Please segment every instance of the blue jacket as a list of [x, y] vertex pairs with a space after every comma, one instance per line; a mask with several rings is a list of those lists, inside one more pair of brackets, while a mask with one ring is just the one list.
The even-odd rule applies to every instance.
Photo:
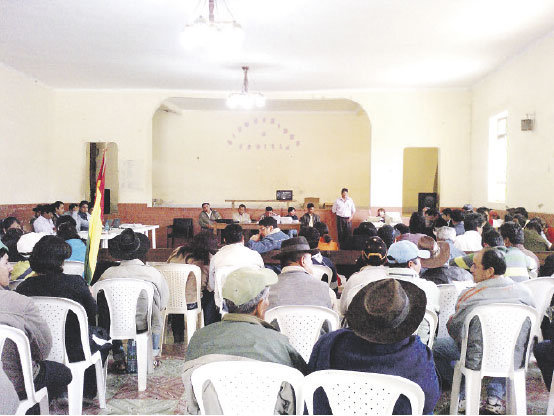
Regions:
[[[435, 406], [440, 396], [440, 391], [433, 358], [431, 351], [420, 340], [418, 336], [414, 335], [394, 344], [380, 344], [372, 343], [358, 336], [351, 329], [341, 329], [321, 336], [313, 349], [308, 365], [309, 373], [321, 370], [332, 369], [368, 372], [401, 376], [418, 384], [425, 394], [424, 414], [432, 414]], [[326, 398], [323, 394], [316, 394], [314, 396], [314, 414], [332, 414]], [[393, 414], [412, 414], [408, 399], [401, 396], [394, 407]]]
[[268, 235], [259, 241], [249, 240], [245, 245], [249, 248], [256, 251], [261, 254], [267, 252], [274, 250], [280, 250], [282, 241], [291, 238], [280, 230], [276, 232]]

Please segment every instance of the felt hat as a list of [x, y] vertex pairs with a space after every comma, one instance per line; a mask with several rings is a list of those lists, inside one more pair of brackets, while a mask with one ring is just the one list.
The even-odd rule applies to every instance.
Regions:
[[389, 248], [387, 256], [388, 262], [391, 264], [400, 264], [405, 263], [416, 258], [426, 259], [430, 257], [429, 251], [419, 250], [417, 246], [412, 242], [408, 240], [402, 240], [392, 244]]
[[260, 294], [265, 287], [275, 284], [278, 280], [277, 275], [274, 271], [266, 268], [252, 267], [244, 267], [231, 272], [226, 278], [222, 290], [222, 297], [233, 302], [237, 307], [250, 301]]
[[272, 257], [276, 259], [280, 259], [291, 253], [302, 252], [313, 254], [316, 254], [320, 251], [317, 249], [310, 249], [307, 239], [303, 236], [298, 236], [300, 237], [295, 237], [282, 241], [280, 252], [276, 255]]
[[43, 237], [47, 235], [46, 233], [42, 232], [39, 233], [33, 232], [22, 235], [17, 242], [17, 252], [24, 257], [28, 259], [34, 247], [39, 240]]
[[444, 241], [437, 242], [432, 238], [428, 236], [424, 236], [419, 240], [418, 245], [419, 250], [425, 250], [430, 252], [430, 256], [428, 259], [422, 258], [421, 263], [422, 267], [429, 268], [437, 268], [442, 266], [449, 260], [450, 254], [450, 247], [448, 243]]
[[381, 344], [389, 344], [401, 341], [415, 332], [423, 319], [427, 301], [425, 292], [411, 282], [387, 278], [369, 283], [358, 292], [351, 301], [345, 316], [349, 326], [355, 334], [371, 342]]
[[135, 233], [131, 228], [126, 228], [118, 235], [108, 241], [108, 250], [111, 256], [117, 259], [124, 260], [129, 260], [143, 257], [149, 249], [149, 242], [148, 237], [141, 233]]

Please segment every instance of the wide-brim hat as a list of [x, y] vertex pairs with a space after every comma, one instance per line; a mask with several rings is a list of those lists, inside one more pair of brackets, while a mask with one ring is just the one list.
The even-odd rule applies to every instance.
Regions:
[[424, 318], [427, 300], [424, 291], [411, 282], [387, 278], [369, 283], [356, 294], [352, 300], [345, 315], [349, 326], [355, 334], [368, 341], [380, 344], [389, 344], [401, 341], [414, 333]]
[[418, 245], [419, 250], [426, 250], [430, 252], [430, 258], [426, 259], [422, 257], [421, 262], [422, 267], [427, 268], [436, 268], [441, 267], [449, 260], [450, 256], [450, 246], [447, 242], [443, 241], [436, 242], [434, 239], [428, 236], [424, 236], [419, 240]]
[[141, 233], [135, 233], [131, 228], [126, 228], [118, 235], [108, 241], [108, 250], [111, 256], [116, 259], [125, 260], [130, 260], [143, 257], [149, 249], [149, 240], [147, 236]]
[[288, 239], [282, 241], [280, 252], [272, 258], [276, 259], [280, 259], [292, 253], [301, 252], [309, 253], [313, 255], [318, 253], [320, 251], [317, 249], [312, 249], [311, 250], [306, 238], [303, 236], [295, 237]]

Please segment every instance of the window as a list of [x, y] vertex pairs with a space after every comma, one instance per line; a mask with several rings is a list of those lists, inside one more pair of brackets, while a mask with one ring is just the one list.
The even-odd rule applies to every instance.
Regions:
[[488, 202], [505, 203], [506, 199], [507, 154], [507, 112], [504, 112], [490, 118], [489, 127], [488, 170]]

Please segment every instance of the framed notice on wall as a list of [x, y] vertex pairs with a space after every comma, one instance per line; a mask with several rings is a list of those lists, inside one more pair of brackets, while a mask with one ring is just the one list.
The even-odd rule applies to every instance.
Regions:
[[293, 198], [293, 191], [291, 190], [277, 190], [276, 193], [276, 200], [278, 200], [291, 201]]

